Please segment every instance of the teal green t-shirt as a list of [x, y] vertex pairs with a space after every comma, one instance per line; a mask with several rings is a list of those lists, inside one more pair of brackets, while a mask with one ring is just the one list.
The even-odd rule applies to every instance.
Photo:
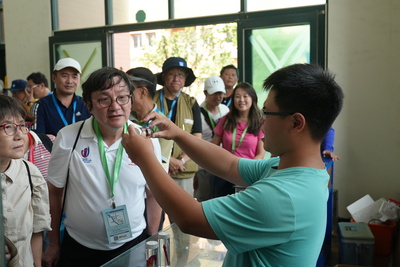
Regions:
[[260, 160], [240, 159], [239, 164], [239, 171], [242, 177], [250, 186], [245, 190], [235, 194], [202, 202], [202, 206], [207, 219], [215, 233], [224, 244], [228, 251], [224, 261], [224, 266], [234, 267], [251, 266], [315, 266], [322, 246], [326, 228], [328, 189], [329, 176], [326, 170], [301, 167], [296, 167], [279, 170], [275, 168], [279, 163], [279, 158], [273, 158], [269, 160]]

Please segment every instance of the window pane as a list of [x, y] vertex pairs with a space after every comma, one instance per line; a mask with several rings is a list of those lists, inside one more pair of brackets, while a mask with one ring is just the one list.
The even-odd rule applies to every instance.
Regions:
[[185, 18], [202, 16], [206, 16], [223, 14], [236, 13], [240, 11], [240, 0], [204, 0], [200, 1], [186, 0], [174, 0], [174, 14], [175, 18]]
[[145, 1], [133, 0], [119, 0], [117, 1], [113, 1], [113, 24], [124, 24], [140, 22], [146, 22], [164, 20], [168, 20], [168, 1], [162, 0], [149, 0]]
[[74, 29], [91, 27], [104, 26], [105, 24], [105, 19], [104, 0], [92, 0], [88, 1], [74, 0], [58, 0], [59, 27], [59, 30]]
[[81, 84], [86, 80], [90, 73], [102, 67], [101, 48], [101, 41], [96, 41], [92, 42], [86, 42], [78, 43], [62, 44], [56, 45], [55, 48], [56, 55], [54, 65], [59, 59], [69, 57], [73, 58], [79, 62], [81, 66], [82, 71], [81, 78], [81, 83], [77, 90], [76, 94], [81, 95], [82, 93]]
[[247, 10], [250, 11], [271, 10], [275, 9], [279, 9], [293, 7], [307, 6], [316, 5], [326, 4], [326, 0], [300, 0], [302, 1], [296, 0], [267, 0], [269, 1], [263, 0], [247, 0]]
[[[237, 26], [235, 22], [229, 24], [207, 25], [203, 26], [167, 29], [162, 29], [113, 34], [114, 48], [114, 67], [126, 71], [131, 68], [140, 67], [147, 67], [154, 73], [160, 72], [164, 61], [169, 57], [174, 56], [178, 56], [183, 58], [188, 62], [188, 67], [192, 68], [197, 78], [189, 88], [185, 88], [186, 92], [194, 96], [198, 96], [199, 103], [203, 102], [204, 96], [203, 92], [204, 86], [204, 80], [211, 75], [219, 75], [220, 69], [224, 66], [230, 64], [237, 66], [237, 39], [236, 32]], [[137, 42], [139, 38], [142, 43]]]
[[257, 29], [253, 29], [250, 38], [252, 54], [253, 85], [257, 92], [259, 99], [259, 106], [263, 105], [260, 101], [266, 98], [266, 93], [262, 89], [262, 84], [265, 78], [269, 76], [272, 72], [285, 66], [297, 63], [310, 63], [310, 25], [300, 25], [298, 26], [277, 27], [271, 28]]

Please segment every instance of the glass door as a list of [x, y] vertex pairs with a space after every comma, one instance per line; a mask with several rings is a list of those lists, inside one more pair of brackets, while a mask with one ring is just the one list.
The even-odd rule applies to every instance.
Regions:
[[[100, 32], [96, 33], [89, 33], [91, 32], [83, 34], [76, 34], [69, 36], [66, 33], [59, 37], [56, 32], [54, 37], [50, 37], [50, 58], [51, 62], [50, 66], [52, 71], [54, 66], [59, 59], [69, 57], [73, 58], [79, 62], [82, 69], [81, 80], [81, 84], [86, 80], [89, 74], [98, 69], [109, 64], [109, 58], [107, 48], [108, 39], [109, 34]], [[82, 95], [81, 86], [79, 86], [76, 93]], [[53, 84], [51, 88], [55, 88]]]
[[256, 90], [259, 98], [259, 106], [261, 107], [267, 95], [262, 88], [263, 81], [274, 71], [285, 66], [297, 63], [317, 63], [324, 67], [324, 49], [325, 39], [324, 30], [325, 26], [324, 11], [324, 6], [317, 6], [305, 8], [290, 9], [290, 13], [286, 10], [271, 11], [266, 15], [265, 11], [262, 16], [242, 21], [238, 24], [239, 47], [239, 64], [242, 71], [242, 75], [241, 79], [252, 84]]

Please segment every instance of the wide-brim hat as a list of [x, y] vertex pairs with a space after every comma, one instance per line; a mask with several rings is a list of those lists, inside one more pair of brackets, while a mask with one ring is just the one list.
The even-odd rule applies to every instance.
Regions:
[[192, 68], [187, 67], [187, 63], [185, 59], [178, 57], [171, 57], [164, 61], [162, 68], [162, 72], [156, 74], [157, 79], [157, 83], [163, 86], [164, 85], [163, 76], [165, 72], [172, 68], [181, 68], [185, 70], [187, 74], [187, 75], [184, 86], [186, 87], [191, 85], [196, 79], [196, 77], [193, 72]]

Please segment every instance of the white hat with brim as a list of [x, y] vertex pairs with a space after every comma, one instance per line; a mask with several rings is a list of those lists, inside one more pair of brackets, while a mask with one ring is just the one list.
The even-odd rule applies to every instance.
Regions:
[[70, 58], [63, 58], [58, 61], [54, 67], [53, 71], [59, 71], [66, 68], [70, 67], [76, 69], [80, 74], [82, 73], [80, 64], [79, 63], [79, 62], [74, 59]]
[[225, 86], [223, 81], [222, 78], [219, 77], [215, 75], [213, 75], [205, 80], [204, 87], [204, 91], [211, 95], [218, 92], [226, 93]]

